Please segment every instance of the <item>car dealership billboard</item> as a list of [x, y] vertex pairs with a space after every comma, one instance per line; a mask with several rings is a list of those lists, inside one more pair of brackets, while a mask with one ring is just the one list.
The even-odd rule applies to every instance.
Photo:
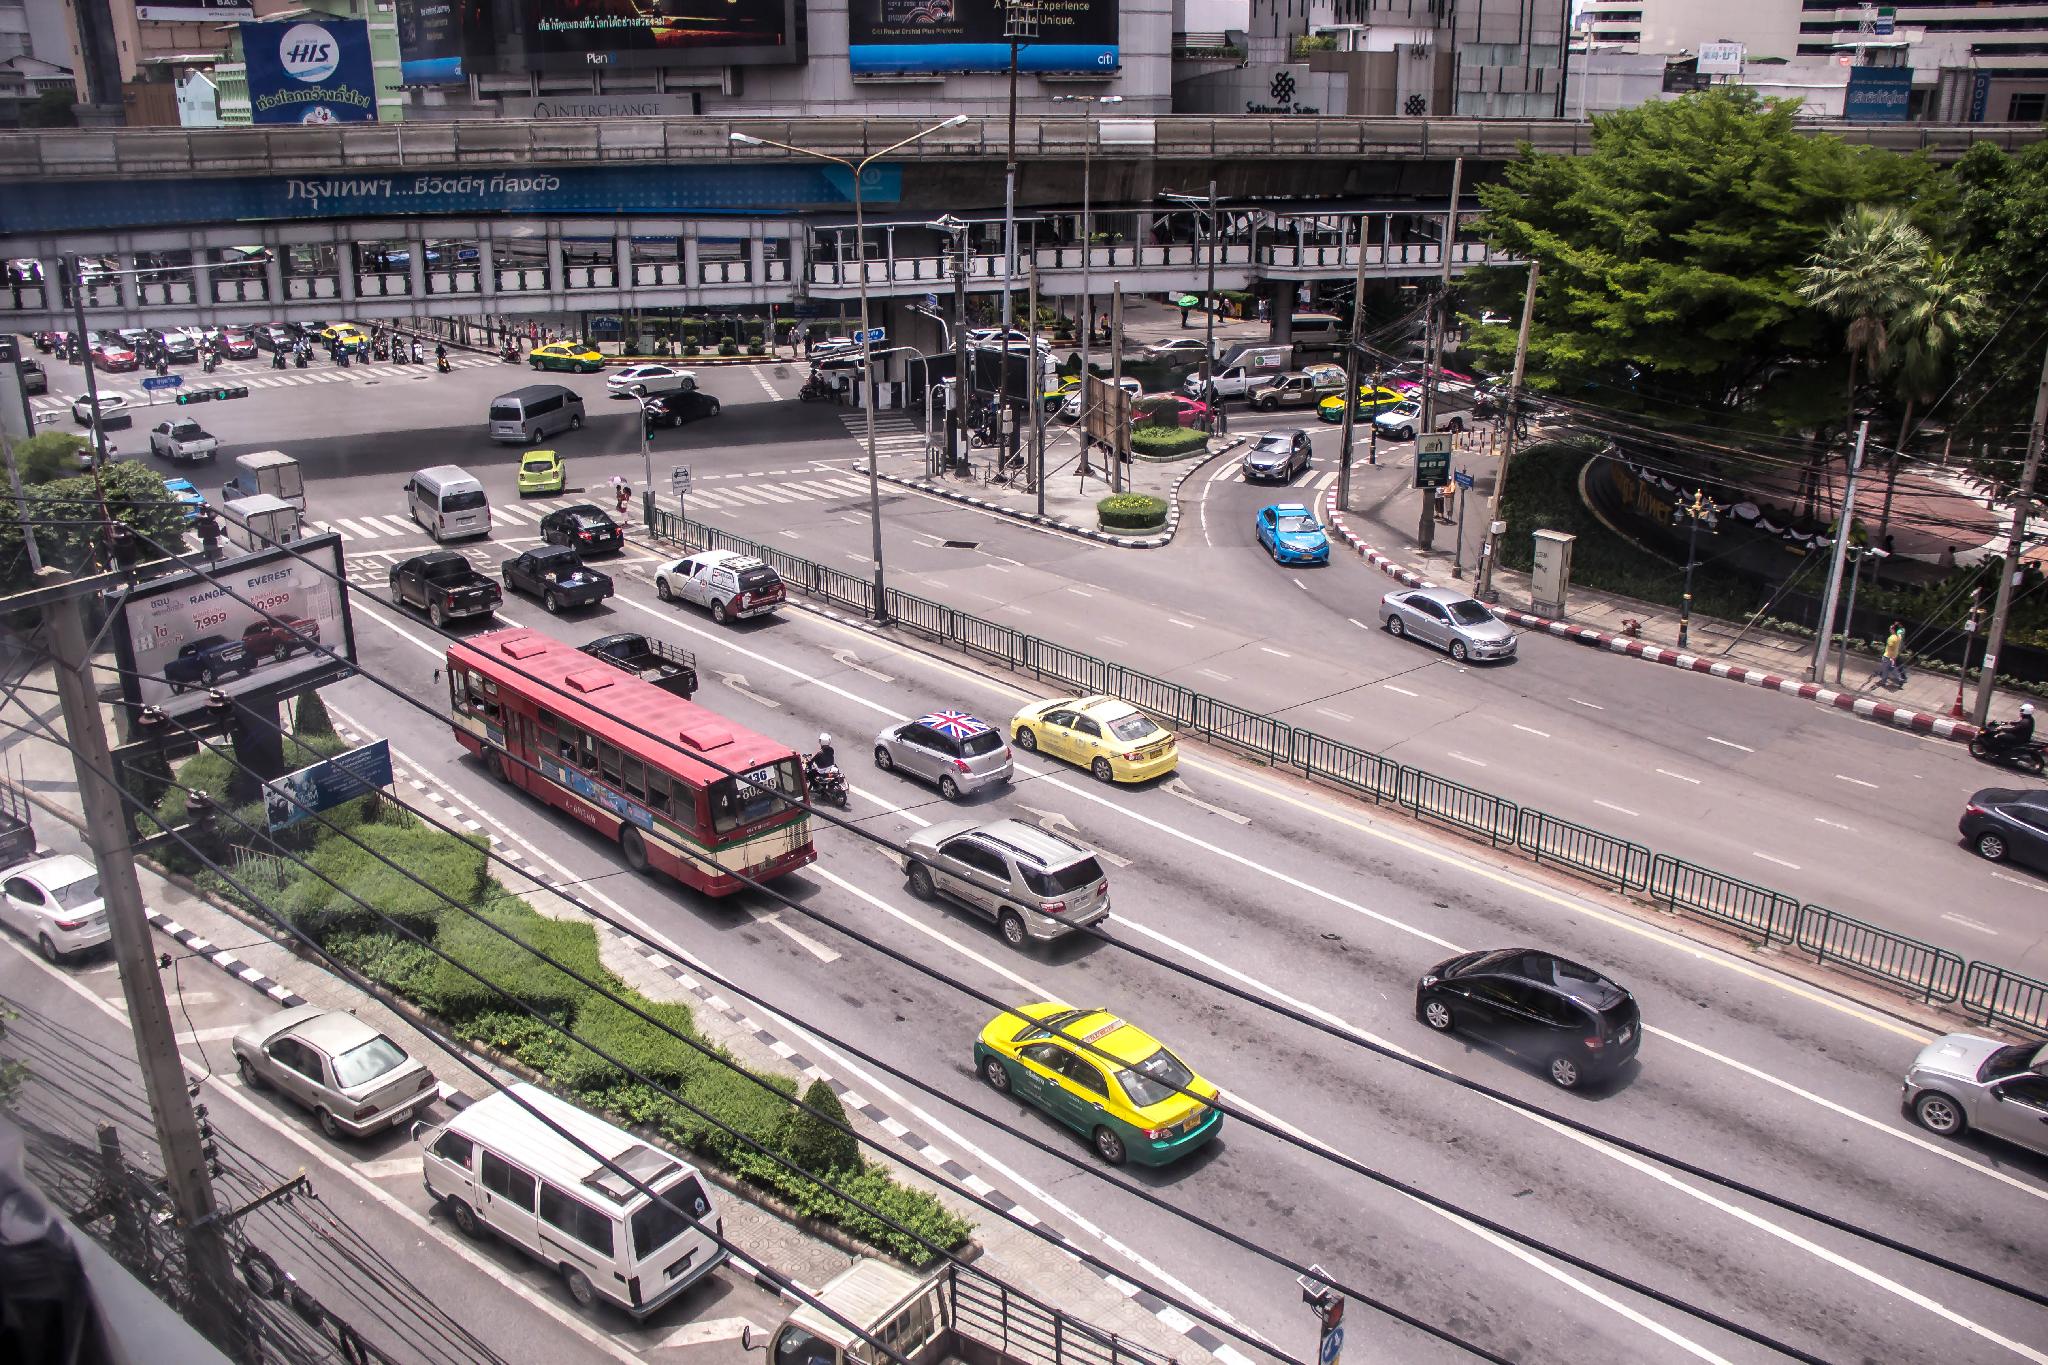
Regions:
[[323, 682], [348, 671], [355, 660], [355, 645], [346, 597], [340, 536], [332, 533], [218, 562], [204, 572], [188, 571], [142, 583], [120, 603], [113, 633], [123, 695], [130, 716], [150, 705], [178, 718], [204, 709], [214, 689], [230, 695], [275, 695]]
[[[848, 0], [849, 60], [854, 73], [965, 72], [1007, 71], [1011, 48], [1005, 34], [1005, 6], [997, 0]], [[1119, 67], [1119, 12], [1116, 0], [1042, 0], [1034, 6], [1038, 33], [1018, 45], [1018, 68], [1027, 72], [1113, 71]]]

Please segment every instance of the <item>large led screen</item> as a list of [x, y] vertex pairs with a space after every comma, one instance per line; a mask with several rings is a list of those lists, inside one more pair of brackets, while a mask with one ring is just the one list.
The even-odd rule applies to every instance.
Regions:
[[[1011, 49], [1005, 34], [1005, 7], [996, 0], [849, 0], [849, 61], [855, 73], [1007, 71]], [[1119, 66], [1119, 15], [1116, 0], [1043, 0], [1035, 6], [1037, 34], [1018, 43], [1018, 69], [1031, 72], [1113, 71]]]

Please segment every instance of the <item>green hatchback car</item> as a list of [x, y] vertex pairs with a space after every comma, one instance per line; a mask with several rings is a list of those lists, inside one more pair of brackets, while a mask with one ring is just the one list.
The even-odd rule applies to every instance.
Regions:
[[555, 450], [532, 450], [522, 457], [517, 478], [517, 489], [521, 497], [550, 493], [558, 494], [564, 492], [566, 480], [566, 462]]

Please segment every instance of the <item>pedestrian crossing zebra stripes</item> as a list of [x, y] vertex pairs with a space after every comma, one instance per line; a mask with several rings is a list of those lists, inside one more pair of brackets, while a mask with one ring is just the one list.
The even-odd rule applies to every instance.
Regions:
[[[922, 458], [927, 446], [927, 434], [920, 418], [898, 411], [875, 413], [876, 435], [875, 442], [878, 453], [885, 455], [914, 455]], [[864, 446], [867, 439], [866, 415], [858, 411], [843, 411], [839, 414], [851, 437]]]
[[[286, 389], [341, 382], [430, 376], [436, 373], [431, 361], [420, 364], [356, 363], [344, 369], [327, 364], [277, 372], [266, 364], [253, 368], [244, 363], [221, 367], [211, 374], [184, 374], [188, 388], [202, 388], [233, 383], [252, 389]], [[33, 410], [41, 412], [66, 412], [81, 395], [51, 392], [30, 399]], [[137, 388], [132, 390], [100, 386], [100, 395], [118, 395], [138, 407], [150, 406], [151, 395]], [[451, 368], [466, 369], [503, 363], [491, 357], [470, 355], [450, 358]]]

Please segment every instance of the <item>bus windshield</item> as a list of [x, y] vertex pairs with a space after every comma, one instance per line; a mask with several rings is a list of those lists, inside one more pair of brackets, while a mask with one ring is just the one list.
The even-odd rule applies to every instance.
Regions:
[[749, 772], [738, 778], [722, 778], [710, 786], [710, 803], [715, 832], [724, 834], [788, 810], [801, 798], [802, 790], [797, 761], [791, 758]]

